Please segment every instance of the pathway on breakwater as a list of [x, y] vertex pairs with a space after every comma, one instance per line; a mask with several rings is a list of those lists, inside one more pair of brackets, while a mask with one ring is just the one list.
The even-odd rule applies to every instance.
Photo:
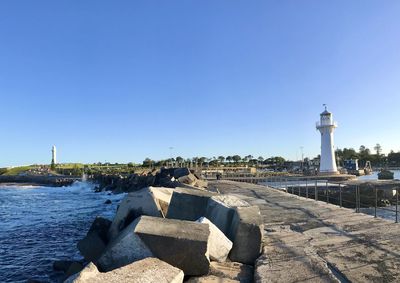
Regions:
[[352, 210], [300, 197], [259, 185], [229, 181], [214, 181], [209, 183], [209, 188], [216, 189], [222, 193], [231, 193], [236, 194], [253, 205], [259, 206], [264, 219], [265, 229], [264, 252], [257, 262], [255, 276], [256, 282], [400, 282], [400, 224], [360, 213], [356, 213]]

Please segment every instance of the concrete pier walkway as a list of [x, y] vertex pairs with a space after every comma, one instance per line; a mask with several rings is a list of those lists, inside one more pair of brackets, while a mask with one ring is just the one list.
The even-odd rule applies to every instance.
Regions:
[[400, 224], [395, 223], [360, 213], [356, 213], [352, 210], [300, 197], [259, 185], [229, 181], [211, 181], [208, 186], [222, 193], [234, 194], [259, 207], [264, 218], [265, 232], [264, 248], [263, 253], [257, 262], [255, 276], [256, 282], [400, 282]]

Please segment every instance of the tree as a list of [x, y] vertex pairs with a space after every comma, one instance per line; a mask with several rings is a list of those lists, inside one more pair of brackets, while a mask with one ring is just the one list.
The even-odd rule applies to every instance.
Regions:
[[130, 162], [126, 165], [130, 168], [133, 168], [134, 166], [135, 165], [131, 162]]
[[265, 159], [261, 156], [259, 156], [258, 159], [259, 163], [262, 163], [264, 160]]
[[154, 161], [149, 158], [146, 158], [143, 162], [143, 167], [148, 167], [150, 168], [154, 162]]
[[232, 155], [232, 159], [237, 165], [238, 163], [242, 158], [238, 155], [234, 155], [233, 157]]
[[224, 164], [225, 158], [224, 156], [218, 156], [218, 159], [221, 165], [223, 162]]
[[182, 164], [184, 160], [181, 156], [177, 156], [179, 157], [176, 157], [176, 162], [177, 162], [179, 167], [182, 167]]
[[380, 156], [381, 152], [382, 152], [382, 148], [380, 144], [378, 143], [377, 143], [374, 148], [375, 152], [376, 150], [376, 155], [379, 156]]
[[231, 163], [233, 159], [232, 156], [227, 156], [226, 159], [229, 163]]

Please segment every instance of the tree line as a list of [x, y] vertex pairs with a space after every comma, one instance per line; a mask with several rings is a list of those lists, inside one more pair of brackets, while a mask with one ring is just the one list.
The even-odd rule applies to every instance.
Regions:
[[366, 162], [370, 161], [373, 166], [400, 166], [400, 152], [394, 152], [393, 150], [388, 154], [386, 155], [382, 153], [382, 148], [378, 142], [374, 147], [372, 152], [370, 149], [363, 145], [359, 146], [358, 152], [352, 148], [345, 148], [336, 150], [336, 156], [338, 163], [342, 167], [345, 160], [354, 159], [358, 159], [361, 167], [365, 166]]

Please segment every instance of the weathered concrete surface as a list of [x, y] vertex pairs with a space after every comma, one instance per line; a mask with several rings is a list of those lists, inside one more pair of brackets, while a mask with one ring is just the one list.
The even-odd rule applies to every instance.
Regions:
[[115, 239], [121, 231], [133, 221], [133, 220], [142, 215], [147, 215], [151, 216], [162, 217], [161, 208], [156, 200], [154, 199], [153, 194], [147, 187], [139, 191], [130, 193], [121, 201], [121, 202], [109, 230], [108, 235], [109, 240]]
[[79, 241], [77, 245], [78, 248], [80, 252], [84, 257], [87, 262], [95, 262], [99, 259], [106, 247], [105, 243], [104, 242], [97, 233], [93, 232], [89, 232], [86, 237]]
[[198, 219], [197, 222], [207, 224], [209, 227], [210, 232], [209, 241], [209, 255], [211, 260], [221, 262], [225, 262], [231, 249], [232, 249], [233, 244], [218, 227], [214, 225], [211, 221], [204, 217]]
[[255, 282], [336, 282], [340, 281], [345, 282], [400, 282], [400, 225], [392, 222], [357, 213], [352, 210], [295, 196], [266, 187], [252, 184], [227, 181], [209, 182], [209, 187], [213, 187], [223, 193], [234, 193], [251, 204], [259, 206], [264, 222], [264, 250], [262, 255], [256, 263]]
[[185, 275], [204, 275], [208, 273], [210, 264], [209, 257], [208, 245], [210, 233], [209, 225], [200, 223], [178, 220], [145, 216], [141, 216], [138, 220], [138, 222], [134, 229], [136, 233], [156, 257], [170, 264], [179, 268], [184, 271]]
[[73, 276], [64, 281], [66, 283], [118, 283], [122, 282], [133, 283], [179, 283], [183, 282], [184, 274], [181, 270], [166, 263], [156, 258], [147, 258], [133, 263], [106, 273], [99, 272], [95, 265], [91, 263], [83, 269], [80, 273]]
[[174, 189], [163, 187], [149, 187], [149, 189], [154, 198], [158, 203], [162, 213], [164, 217], [167, 215], [168, 209], [172, 196]]
[[173, 193], [171, 201], [168, 209], [167, 218], [174, 219], [184, 220], [195, 221], [201, 217], [205, 216], [206, 209], [209, 198], [215, 194], [205, 191], [183, 188], [176, 188]]
[[247, 207], [236, 207], [234, 216], [232, 222], [231, 230], [229, 234], [233, 240], [233, 247], [228, 257], [233, 261], [249, 264], [253, 264], [260, 254], [262, 248], [263, 228], [263, 219], [258, 206], [251, 206]]
[[129, 264], [136, 261], [144, 259], [148, 257], [153, 257], [152, 252], [135, 232], [136, 227], [139, 221], [139, 217], [129, 225], [111, 242], [109, 244], [99, 259], [97, 265], [101, 271], [107, 272], [112, 270]]
[[235, 207], [250, 206], [248, 203], [242, 200], [238, 196], [224, 195], [216, 195], [218, 196], [213, 196], [208, 200], [207, 207], [205, 215], [211, 221], [226, 235], [232, 240], [234, 239], [229, 235], [231, 229], [232, 221], [235, 214]]
[[239, 263], [235, 262], [226, 262], [222, 263], [216, 262], [211, 262], [210, 267], [210, 275], [212, 275], [223, 278], [227, 278], [232, 280], [236, 280], [242, 283], [253, 283], [253, 275], [254, 269], [252, 266]]
[[197, 277], [193, 277], [186, 281], [186, 283], [240, 283], [240, 281], [234, 280], [228, 278], [224, 278], [211, 275], [207, 275], [209, 276]]

